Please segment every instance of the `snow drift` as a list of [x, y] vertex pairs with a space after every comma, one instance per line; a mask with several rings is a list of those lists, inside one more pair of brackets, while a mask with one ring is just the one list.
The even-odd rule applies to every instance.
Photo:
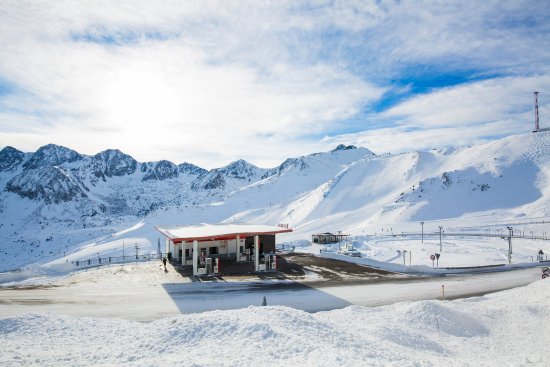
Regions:
[[261, 365], [274, 366], [302, 365], [329, 366], [395, 366], [442, 365], [453, 366], [476, 365], [492, 366], [511, 365], [546, 366], [547, 340], [550, 328], [550, 311], [546, 305], [550, 292], [550, 281], [539, 281], [529, 286], [481, 297], [448, 302], [436, 301], [410, 302], [375, 308], [352, 306], [344, 309], [312, 314], [285, 307], [251, 307], [237, 310], [217, 311], [166, 318], [148, 324], [123, 320], [65, 316], [54, 314], [29, 314], [17, 317], [0, 319], [0, 360], [7, 365], [46, 366], [85, 366], [129, 364], [135, 366], [168, 365], [239, 366]]

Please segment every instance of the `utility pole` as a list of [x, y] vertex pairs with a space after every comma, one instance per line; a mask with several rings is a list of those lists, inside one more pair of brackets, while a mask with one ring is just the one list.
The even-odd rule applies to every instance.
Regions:
[[423, 227], [425, 222], [423, 221], [420, 222], [422, 230], [421, 235], [421, 241], [423, 244], [423, 232], [424, 234]]
[[512, 245], [513, 227], [509, 226], [507, 228], [509, 232], [508, 239], [509, 247], [508, 254], [508, 258], [509, 264], [511, 264], [512, 246]]
[[136, 242], [135, 246], [136, 254], [136, 261], [138, 258], [138, 254], [140, 246], [140, 244], [139, 246]]
[[157, 249], [157, 253], [159, 260], [161, 257], [161, 251], [160, 246], [161, 248], [160, 242], [160, 238], [158, 238]]
[[442, 233], [443, 227], [441, 226], [439, 226], [439, 231], [440, 247], [440, 252], [442, 252]]

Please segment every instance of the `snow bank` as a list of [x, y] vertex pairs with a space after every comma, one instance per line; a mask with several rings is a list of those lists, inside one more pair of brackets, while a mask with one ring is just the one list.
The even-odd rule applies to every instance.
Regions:
[[344, 309], [312, 314], [285, 307], [252, 307], [228, 311], [219, 311], [165, 318], [151, 323], [46, 314], [32, 314], [11, 318], [0, 319], [0, 360], [6, 365], [47, 366], [79, 365], [84, 366], [128, 364], [134, 366], [169, 365], [232, 366], [266, 365], [344, 366], [404, 366], [523, 365], [544, 366], [550, 327], [550, 310], [546, 305], [550, 290], [550, 281], [539, 281], [529, 286], [481, 297], [449, 302], [431, 301], [404, 303], [375, 308], [352, 306]]
[[525, 268], [533, 268], [540, 267], [541, 263], [537, 262], [533, 262], [513, 264], [503, 264], [498, 266], [494, 265], [465, 267], [459, 268], [446, 268], [442, 267], [438, 268], [432, 268], [431, 266], [421, 265], [417, 265], [407, 266], [398, 264], [391, 262], [385, 262], [363, 257], [359, 258], [333, 252], [321, 252], [318, 256], [331, 259], [349, 262], [398, 273], [423, 274], [450, 274], [473, 273], [481, 273], [501, 271]]
[[43, 265], [39, 264], [33, 264], [26, 266], [19, 271], [15, 271], [0, 273], [0, 286], [8, 286], [12, 283], [17, 282], [21, 282], [30, 279], [35, 283], [40, 283], [39, 279], [43, 277], [48, 277], [64, 275], [77, 269], [72, 263], [61, 263], [59, 264], [47, 264]]

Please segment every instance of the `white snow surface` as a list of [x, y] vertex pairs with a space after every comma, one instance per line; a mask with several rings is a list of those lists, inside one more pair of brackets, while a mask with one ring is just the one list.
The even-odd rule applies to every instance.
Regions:
[[[350, 239], [350, 243], [362, 254], [362, 258], [351, 258], [338, 253], [340, 244], [322, 246], [308, 242], [296, 243], [297, 251], [316, 254], [319, 256], [336, 258], [343, 260], [401, 272], [435, 272], [438, 265], [441, 272], [450, 270], [446, 268], [465, 267], [478, 267], [490, 265], [501, 265], [508, 264], [508, 243], [507, 238], [493, 237], [489, 238], [483, 237], [443, 237], [441, 245], [437, 236], [432, 236], [423, 240], [418, 235], [402, 236], [398, 235], [394, 236], [355, 236]], [[524, 238], [513, 238], [513, 244], [512, 265], [527, 266], [537, 264], [537, 253], [543, 249], [543, 260], [550, 260], [550, 242], [539, 239], [532, 239], [528, 236]], [[436, 253], [440, 254], [439, 261], [432, 261], [430, 257]]]
[[0, 361], [7, 366], [117, 366], [121, 365], [140, 366], [178, 365], [203, 366], [415, 366], [547, 366], [550, 325], [550, 309], [547, 304], [550, 293], [550, 281], [540, 280], [528, 286], [484, 296], [452, 301], [427, 301], [405, 302], [379, 307], [352, 306], [327, 312], [310, 313], [282, 306], [250, 307], [242, 309], [173, 316], [147, 323], [109, 318], [80, 317], [49, 313], [0, 318]]

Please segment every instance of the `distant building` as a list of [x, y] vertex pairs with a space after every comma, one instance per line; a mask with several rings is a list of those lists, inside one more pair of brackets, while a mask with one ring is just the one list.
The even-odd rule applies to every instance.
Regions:
[[221, 260], [227, 264], [244, 263], [250, 262], [254, 264], [253, 271], [261, 271], [273, 269], [275, 258], [275, 251], [276, 239], [274, 235], [293, 231], [287, 227], [279, 226], [238, 224], [200, 224], [196, 225], [189, 225], [169, 227], [155, 227], [166, 239], [166, 252], [171, 254], [172, 258], [180, 262], [184, 266], [193, 266], [193, 275], [204, 275], [220, 273]]
[[349, 237], [349, 234], [343, 234], [340, 232], [336, 234], [331, 233], [329, 232], [325, 232], [327, 233], [313, 234], [312, 235], [312, 243], [324, 244], [337, 243], [342, 241]]

